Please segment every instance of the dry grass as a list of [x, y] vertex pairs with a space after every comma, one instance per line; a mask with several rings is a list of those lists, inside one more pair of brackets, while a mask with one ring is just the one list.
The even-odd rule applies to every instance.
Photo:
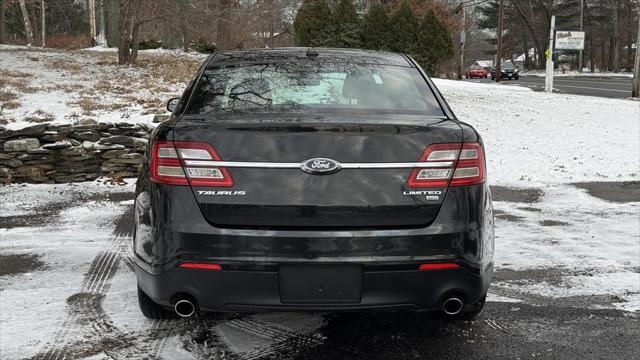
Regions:
[[95, 85], [94, 86], [94, 90], [99, 91], [108, 92], [112, 88], [112, 84], [109, 81], [102, 79]]
[[101, 104], [93, 100], [92, 98], [88, 97], [83, 97], [79, 100], [75, 102], [69, 103], [66, 105], [76, 105], [83, 109], [83, 115], [92, 115], [93, 111], [100, 110], [102, 109]]
[[83, 111], [82, 115], [89, 116], [93, 115], [93, 112], [102, 110], [111, 111], [115, 111], [123, 109], [129, 107], [129, 104], [116, 102], [105, 103], [97, 102], [94, 98], [88, 97], [82, 97], [78, 101], [66, 104], [71, 105], [79, 106]]
[[0, 125], [5, 125], [9, 123], [14, 121], [14, 118], [3, 115], [0, 112]]
[[150, 56], [142, 55], [138, 60], [137, 67], [142, 68], [154, 76], [151, 78], [155, 80], [160, 79], [165, 82], [170, 83], [187, 83], [193, 76], [202, 62], [202, 61], [195, 59], [167, 55], [161, 56]]
[[74, 36], [72, 35], [60, 35], [47, 36], [47, 46], [51, 48], [68, 49], [76, 49], [85, 48], [91, 45], [91, 38], [87, 35]]
[[[32, 74], [18, 71], [13, 71], [5, 69], [0, 69], [0, 88], [7, 87], [11, 87], [19, 93], [33, 93], [39, 90], [33, 87], [29, 86], [30, 81], [27, 79], [33, 76]], [[4, 90], [5, 93], [12, 91]], [[1, 89], [0, 92], [4, 92]], [[0, 101], [2, 101], [1, 97]]]
[[66, 59], [54, 59], [47, 62], [46, 65], [47, 67], [60, 70], [65, 70], [70, 72], [73, 74], [77, 74], [82, 70], [82, 66], [78, 63], [74, 61]]
[[33, 76], [33, 74], [29, 73], [4, 69], [0, 68], [0, 77], [13, 78], [28, 78]]
[[0, 90], [0, 102], [5, 103], [13, 101], [17, 99], [19, 97], [15, 93], [9, 90]]
[[23, 119], [28, 122], [35, 123], [43, 123], [53, 121], [56, 117], [52, 114], [39, 109], [38, 109], [27, 116], [27, 117]]
[[48, 86], [46, 90], [50, 91], [54, 91], [58, 90], [63, 91], [66, 93], [78, 93], [85, 88], [85, 86], [78, 84], [54, 84], [56, 85]]

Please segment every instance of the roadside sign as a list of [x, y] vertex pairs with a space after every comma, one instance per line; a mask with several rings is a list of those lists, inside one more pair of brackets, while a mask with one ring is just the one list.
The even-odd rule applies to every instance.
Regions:
[[584, 45], [585, 33], [580, 31], [556, 31], [555, 38], [555, 49], [574, 50], [584, 50]]

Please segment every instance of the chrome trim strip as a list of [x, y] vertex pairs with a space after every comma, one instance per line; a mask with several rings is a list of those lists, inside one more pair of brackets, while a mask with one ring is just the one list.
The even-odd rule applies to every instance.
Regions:
[[[202, 166], [217, 167], [240, 168], [280, 168], [297, 169], [301, 168], [302, 163], [256, 162], [246, 162], [224, 161], [190, 160], [184, 160], [185, 166]], [[404, 168], [428, 168], [451, 167], [454, 163], [451, 161], [441, 161], [439, 162], [408, 162], [386, 163], [340, 163], [341, 169], [381, 169]]]

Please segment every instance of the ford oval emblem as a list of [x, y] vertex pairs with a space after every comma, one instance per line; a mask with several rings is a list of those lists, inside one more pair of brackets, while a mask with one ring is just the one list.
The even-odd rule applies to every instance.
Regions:
[[301, 170], [311, 174], [329, 174], [337, 172], [341, 169], [341, 165], [338, 161], [326, 158], [314, 158], [302, 162], [300, 166]]

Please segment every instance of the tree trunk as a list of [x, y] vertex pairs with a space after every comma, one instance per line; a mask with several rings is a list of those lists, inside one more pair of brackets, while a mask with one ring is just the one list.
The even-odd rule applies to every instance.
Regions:
[[46, 9], [45, 0], [41, 0], [41, 42], [42, 48], [46, 47]]
[[590, 72], [593, 73], [595, 69], [595, 55], [593, 49], [593, 35], [594, 34], [590, 33], [588, 38], [589, 38], [588, 44], [589, 44], [588, 48], [589, 52], [590, 66]]
[[29, 19], [29, 15], [26, 7], [25, 0], [19, 0], [20, 7], [23, 18], [28, 45], [30, 46], [33, 41], [34, 36], [32, 30], [31, 24]]
[[619, 29], [619, 16], [618, 11], [617, 0], [611, 0], [612, 6], [612, 45], [613, 49], [612, 56], [612, 68], [615, 73], [619, 72], [620, 70], [619, 41], [619, 36], [620, 38]]
[[119, 35], [118, 46], [118, 63], [121, 65], [125, 65], [129, 64], [131, 55], [130, 51], [131, 47], [131, 28], [132, 22], [131, 5], [131, 0], [119, 0], [119, 14], [118, 31]]
[[[522, 18], [527, 28], [532, 36], [532, 39], [537, 50], [538, 54], [544, 54], [544, 49], [541, 43], [538, 38], [534, 28], [530, 21], [528, 16], [524, 12], [517, 1], [513, 1], [513, 4], [518, 12]], [[543, 62], [538, 58], [537, 67], [540, 68], [543, 66]]]
[[233, 47], [231, 36], [231, 11], [232, 0], [220, 0], [219, 11], [218, 23], [217, 28], [217, 48], [223, 50], [227, 50]]
[[189, 51], [191, 39], [189, 28], [187, 11], [188, 13], [187, 4], [187, 0], [179, 0], [178, 4], [179, 14], [179, 26], [182, 37], [182, 45], [184, 53]]
[[96, 27], [95, 6], [95, 0], [87, 0], [86, 4], [87, 8], [87, 12], [89, 24], [90, 35], [92, 43], [93, 44], [97, 43], [96, 42]]
[[106, 24], [104, 0], [98, 0], [98, 13], [100, 25], [99, 27], [99, 31], [96, 37], [96, 41], [98, 45], [107, 47], [106, 28]]
[[530, 66], [530, 58], [529, 51], [528, 40], [526, 32], [524, 33], [523, 34], [523, 41], [524, 61], [524, 65], [527, 70]]
[[135, 64], [137, 60], [138, 53], [139, 47], [139, 38], [140, 30], [142, 23], [137, 23], [133, 26], [132, 35], [132, 42], [131, 53], [129, 61], [129, 64]]
[[5, 41], [5, 0], [0, 0], [0, 43], [4, 43]]

